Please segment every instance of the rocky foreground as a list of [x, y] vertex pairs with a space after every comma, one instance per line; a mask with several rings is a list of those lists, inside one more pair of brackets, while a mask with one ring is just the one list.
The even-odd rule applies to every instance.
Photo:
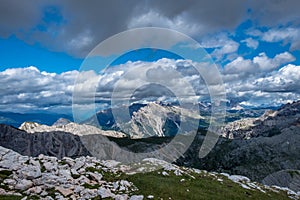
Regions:
[[181, 167], [159, 160], [151, 158], [144, 159], [142, 162], [129, 165], [125, 165], [119, 162], [112, 160], [106, 161], [87, 156], [74, 159], [66, 157], [60, 160], [55, 157], [46, 156], [42, 154], [36, 157], [23, 156], [9, 149], [0, 147], [0, 198], [26, 199], [120, 199], [140, 200], [145, 199], [243, 199], [299, 199], [300, 192], [296, 193], [286, 188], [274, 187], [267, 186], [250, 181], [247, 177], [209, 172], [202, 170]]

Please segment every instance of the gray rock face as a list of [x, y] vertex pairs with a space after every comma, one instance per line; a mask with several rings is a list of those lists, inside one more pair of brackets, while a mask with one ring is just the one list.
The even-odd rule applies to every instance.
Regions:
[[[182, 131], [181, 133], [185, 133], [197, 130], [200, 119], [204, 119], [204, 117], [199, 115], [199, 112], [197, 112], [198, 107], [194, 105], [193, 110], [191, 106], [187, 108], [183, 108], [178, 106], [172, 105], [161, 104], [160, 102], [153, 102], [146, 104], [133, 104], [128, 108], [123, 106], [116, 108], [112, 111], [111, 109], [104, 110], [97, 113], [97, 118], [95, 115], [84, 123], [102, 127], [105, 130], [120, 130], [125, 133], [131, 138], [138, 139], [136, 138], [159, 137], [172, 136], [176, 134], [177, 132]], [[183, 128], [179, 129], [179, 127], [183, 122], [187, 125]], [[130, 115], [128, 115], [128, 110], [129, 108]]]
[[71, 123], [71, 121], [67, 119], [63, 118], [59, 118], [54, 124], [53, 122], [53, 126], [61, 126], [66, 125], [70, 123]]
[[112, 196], [112, 194], [110, 190], [111, 189], [101, 188], [98, 190], [98, 194], [102, 197], [100, 198], [107, 198]]
[[281, 170], [288, 169], [300, 170], [300, 126], [292, 126], [292, 127], [284, 129], [281, 134], [270, 137], [258, 137], [247, 140], [237, 139], [232, 140], [228, 139], [220, 138], [218, 142], [211, 152], [207, 156], [202, 159], [198, 158], [197, 152], [199, 152], [200, 146], [203, 140], [203, 136], [198, 136], [189, 149], [180, 159], [175, 162], [180, 165], [184, 165], [206, 170], [211, 171], [225, 172], [233, 174], [238, 174], [246, 176], [253, 180], [260, 182], [267, 176]]
[[79, 136], [74, 135], [70, 133], [60, 132], [45, 132], [30, 134], [24, 131], [5, 125], [0, 124], [0, 145], [4, 147], [12, 149], [17, 152], [23, 155], [33, 156], [37, 156], [41, 154], [52, 156], [59, 158], [66, 157], [64, 156], [73, 157], [77, 157], [83, 155], [91, 155], [81, 142]]
[[237, 138], [248, 139], [255, 137], [262, 136], [267, 137], [271, 137], [275, 135], [280, 134], [282, 130], [291, 126], [300, 126], [300, 100], [291, 104], [286, 104], [276, 111], [266, 111], [261, 117], [255, 118], [248, 118], [235, 121], [228, 124], [222, 129], [222, 136], [228, 138], [233, 139]]
[[63, 132], [72, 133], [73, 135], [77, 135], [79, 136], [95, 134], [103, 135], [113, 137], [121, 138], [126, 137], [126, 134], [125, 134], [121, 132], [109, 130], [102, 130], [93, 126], [84, 124], [79, 124], [71, 122], [64, 124], [62, 123], [58, 125], [55, 124], [51, 126], [44, 125], [32, 122], [25, 122], [18, 128], [25, 131], [29, 133], [46, 132]]
[[263, 184], [271, 186], [274, 185], [282, 187], [287, 187], [293, 190], [293, 191], [300, 192], [300, 171], [298, 170], [281, 170], [281, 171], [271, 174], [265, 178], [264, 178], [262, 182]]
[[43, 174], [41, 174], [40, 166], [28, 165], [30, 166], [23, 167], [21, 172], [20, 170], [20, 172], [21, 174], [19, 175], [25, 179], [31, 180], [39, 177]]
[[15, 189], [20, 190], [24, 190], [28, 189], [33, 186], [33, 182], [29, 180], [24, 179], [20, 179], [22, 180], [19, 180], [17, 184], [15, 185]]

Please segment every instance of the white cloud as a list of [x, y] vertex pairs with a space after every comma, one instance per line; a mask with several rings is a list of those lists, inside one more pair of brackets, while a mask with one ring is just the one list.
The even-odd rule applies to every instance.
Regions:
[[300, 28], [288, 27], [284, 28], [276, 28], [268, 29], [270, 30], [264, 32], [259, 30], [254, 30], [248, 31], [248, 34], [253, 36], [257, 36], [261, 38], [261, 40], [268, 42], [282, 42], [285, 44], [290, 44], [290, 49], [291, 51], [300, 49], [300, 43], [299, 38], [300, 32]]
[[192, 36], [197, 34], [198, 33], [203, 31], [202, 29], [203, 27], [199, 24], [194, 24], [190, 22], [188, 22], [184, 15], [179, 15], [174, 18], [171, 19], [159, 13], [152, 10], [151, 9], [148, 13], [142, 14], [131, 19], [128, 24], [128, 28], [147, 27], [147, 26], [162, 27], [168, 28], [179, 31]]
[[223, 32], [216, 35], [213, 35], [205, 37], [201, 40], [200, 45], [204, 48], [214, 48], [214, 50], [211, 54], [211, 56], [217, 58], [217, 60], [219, 60], [227, 56], [230, 54], [236, 53], [239, 47], [239, 43], [238, 43], [230, 38], [229, 38], [228, 34]]
[[220, 48], [214, 50], [211, 54], [212, 56], [218, 58], [216, 59], [220, 59], [222, 58], [226, 55], [228, 54], [237, 52], [237, 51], [239, 47], [239, 43], [236, 42], [231, 40], [232, 41], [230, 41]]
[[254, 49], [257, 49], [258, 45], [259, 47], [259, 42], [256, 40], [252, 38], [245, 38], [247, 39], [240, 41], [246, 43], [247, 47]]
[[[212, 85], [210, 90], [220, 91], [220, 85], [214, 83], [216, 78], [215, 73], [210, 73], [209, 66], [204, 63], [195, 63], [185, 60], [177, 60], [162, 59], [155, 62], [130, 62], [110, 68], [105, 72], [101, 74], [97, 74], [92, 71], [87, 71], [81, 72], [75, 71], [71, 71], [59, 74], [43, 72], [39, 71], [36, 67], [18, 68], [8, 69], [4, 71], [0, 72], [0, 83], [2, 87], [0, 90], [0, 106], [2, 110], [18, 111], [18, 109], [23, 111], [46, 110], [60, 112], [68, 110], [70, 113], [72, 101], [72, 94], [74, 87], [74, 81], [77, 80], [75, 88], [82, 97], [75, 103], [79, 103], [78, 108], [87, 108], [92, 109], [90, 106], [96, 96], [96, 101], [108, 105], [113, 91], [118, 85], [117, 97], [122, 98], [126, 98], [134, 96], [137, 101], [142, 101], [148, 98], [153, 99], [168, 99], [167, 95], [171, 95], [170, 91], [178, 97], [187, 100], [194, 100], [198, 98], [201, 100], [207, 100], [209, 96], [208, 90], [204, 82], [199, 76], [197, 70], [192, 70], [192, 65], [200, 68], [201, 73], [206, 73], [207, 77]], [[277, 70], [278, 66], [293, 59], [287, 52], [277, 55], [273, 58], [268, 58], [264, 53], [252, 59], [246, 59], [239, 57], [224, 67], [223, 80], [225, 85], [228, 98], [236, 102], [243, 102], [244, 105], [248, 104], [267, 104], [271, 102], [276, 103], [299, 99], [300, 91], [300, 66], [289, 64]], [[270, 67], [265, 63], [274, 63], [277, 67]], [[151, 85], [145, 86], [145, 83], [156, 83]]]
[[226, 65], [225, 64], [224, 71], [227, 74], [231, 74], [248, 73], [254, 73], [257, 68], [257, 66], [251, 61], [253, 60], [247, 59], [246, 60], [242, 57], [239, 57], [234, 60]]
[[259, 87], [264, 91], [271, 92], [295, 92], [300, 93], [300, 81], [299, 83], [300, 77], [300, 66], [297, 66], [290, 64], [282, 68], [276, 73], [269, 75], [270, 76], [260, 78], [256, 80], [255, 84]]
[[269, 72], [276, 69], [282, 65], [295, 60], [294, 56], [288, 52], [285, 52], [278, 54], [273, 58], [269, 58], [265, 53], [261, 53], [257, 56], [255, 56], [252, 60], [248, 59], [244, 59], [243, 57], [239, 57], [234, 60], [226, 65], [225, 64], [224, 70], [225, 74], [237, 74], [241, 73], [242, 74], [249, 73], [253, 74], [254, 73]]
[[283, 104], [289, 102], [300, 99], [300, 84], [298, 80], [300, 79], [300, 66], [296, 66], [291, 64], [288, 64], [277, 71], [267, 72], [258, 73], [251, 76], [245, 77], [235, 76], [235, 78], [228, 79], [225, 78], [224, 80], [227, 93], [227, 97], [235, 102], [239, 102], [240, 105], [245, 106], [257, 106], [264, 105], [271, 106]]
[[26, 68], [13, 68], [0, 72], [0, 84], [3, 86], [0, 90], [1, 98], [0, 96], [0, 101], [3, 106], [5, 105], [7, 108], [16, 109], [16, 106], [23, 108], [37, 109], [61, 106], [66, 105], [70, 105], [71, 101], [71, 97], [73, 86], [74, 81], [78, 73], [77, 71], [71, 71], [59, 74], [43, 72], [41, 72], [35, 67], [31, 66]]
[[283, 64], [294, 61], [295, 59], [295, 57], [288, 52], [284, 52], [284, 53], [277, 54], [273, 59], [269, 58], [265, 53], [261, 53], [257, 56], [253, 58], [253, 63], [257, 64], [258, 65], [260, 70], [263, 71], [269, 71], [273, 70], [277, 68]]

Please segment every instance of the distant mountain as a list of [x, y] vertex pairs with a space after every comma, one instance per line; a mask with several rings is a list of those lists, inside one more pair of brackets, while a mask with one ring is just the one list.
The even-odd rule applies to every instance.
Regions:
[[4, 112], [0, 112], [0, 124], [4, 124], [11, 125], [15, 127], [19, 127], [23, 122], [27, 121], [41, 123], [39, 124], [51, 125], [55, 122], [60, 118], [64, 118], [69, 120], [72, 121], [72, 116], [62, 114], [48, 113], [20, 113]]
[[[198, 105], [194, 105], [194, 109], [186, 109], [176, 105], [169, 104], [165, 104], [154, 102], [146, 104], [134, 104], [130, 105], [128, 109], [122, 107], [111, 109], [104, 110], [97, 112], [96, 116], [93, 117], [83, 122], [85, 124], [96, 126], [100, 126], [101, 129], [106, 130], [114, 130], [121, 131], [125, 133], [132, 138], [143, 138], [156, 136], [161, 137], [172, 136], [176, 135], [182, 122], [188, 123], [192, 126], [185, 126], [183, 130], [187, 133], [187, 132], [197, 130], [198, 127], [207, 128], [208, 126], [208, 119], [199, 114], [199, 109]], [[115, 119], [114, 113], [118, 113], [118, 120]], [[124, 113], [127, 111], [129, 113]]]
[[213, 171], [226, 172], [237, 174], [241, 174], [251, 178], [251, 180], [261, 181], [267, 176], [282, 170], [300, 170], [300, 101], [284, 105], [275, 111], [269, 111], [257, 118], [251, 118], [239, 120], [228, 124], [223, 130], [223, 137], [220, 137], [218, 142], [213, 149], [205, 158], [199, 159], [197, 156], [204, 136], [198, 135], [189, 149], [177, 162], [178, 164], [196, 167], [196, 168], [205, 169]]
[[[103, 110], [97, 112], [96, 115], [82, 122], [82, 124], [87, 124], [99, 127], [104, 130], [113, 130], [122, 131], [133, 137], [142, 138], [140, 137], [165, 136], [172, 136], [177, 134], [180, 123], [180, 117], [184, 120], [190, 121], [191, 124], [198, 123], [198, 129], [203, 130], [207, 130], [211, 115], [211, 110], [212, 108], [210, 103], [185, 104], [184, 108], [176, 104], [157, 102], [149, 102], [151, 103], [144, 104], [134, 103], [129, 106], [125, 106], [115, 107], [113, 111], [111, 108]], [[268, 107], [254, 108], [252, 109], [239, 106], [232, 107], [228, 106], [226, 109], [225, 123], [233, 122], [245, 118], [255, 118], [259, 117], [267, 111], [272, 110], [276, 110], [276, 107]], [[117, 123], [114, 114], [118, 114]], [[191, 117], [191, 116], [200, 115], [197, 117]], [[195, 127], [194, 125], [190, 127]]]
[[[24, 124], [25, 129], [30, 133], [5, 125], [0, 125], [0, 145], [14, 150], [23, 155], [37, 156], [41, 153], [46, 155], [55, 156], [61, 158], [65, 156], [76, 157], [83, 155], [95, 155], [99, 158], [104, 159], [112, 159], [122, 161], [130, 161], [136, 159], [129, 152], [134, 152], [149, 153], [148, 155], [138, 154], [136, 158], [143, 159], [145, 155], [165, 160], [171, 160], [179, 165], [220, 172], [243, 175], [260, 182], [264, 180], [271, 184], [273, 180], [278, 182], [282, 174], [269, 176], [283, 170], [295, 171], [300, 170], [300, 125], [299, 120], [300, 108], [300, 101], [285, 105], [275, 111], [269, 111], [260, 117], [241, 120], [232, 123], [224, 129], [226, 134], [219, 138], [218, 142], [209, 154], [203, 158], [199, 158], [199, 151], [204, 140], [206, 132], [201, 129], [192, 143], [184, 154], [179, 154], [179, 150], [184, 146], [183, 142], [188, 135], [183, 134], [179, 137], [183, 140], [177, 141], [175, 145], [177, 149], [169, 149], [166, 151], [160, 151], [156, 155], [154, 151], [160, 149], [170, 143], [174, 137], [173, 135], [165, 135], [159, 138], [159, 133], [165, 134], [162, 124], [169, 118], [176, 124], [177, 120], [176, 116], [179, 112], [183, 115], [182, 120], [189, 120], [193, 119], [202, 120], [202, 116], [196, 115], [189, 111], [185, 113], [186, 110], [181, 110], [177, 107], [173, 105], [150, 104], [145, 106], [141, 106], [137, 111], [133, 111], [130, 120], [131, 123], [139, 128], [136, 132], [132, 132], [131, 138], [127, 137], [123, 138], [109, 137], [104, 136], [101, 132], [96, 132], [95, 126], [84, 134], [79, 134], [83, 127], [89, 127], [89, 125], [76, 125], [65, 120], [59, 120], [58, 125], [52, 126], [46, 126], [34, 123]], [[154, 131], [156, 137], [151, 137], [145, 134], [146, 138], [140, 137], [139, 131], [145, 131], [148, 126]], [[281, 182], [283, 186], [290, 187], [287, 183], [290, 180], [296, 184], [300, 182], [297, 175], [293, 179], [287, 179]], [[180, 158], [174, 161], [171, 155], [175, 155]], [[156, 114], [163, 117], [159, 119], [152, 116]], [[165, 121], [161, 119], [165, 116]], [[299, 188], [294, 185], [293, 188]], [[115, 126], [119, 125], [115, 122]], [[88, 149], [85, 147], [93, 147]], [[134, 135], [139, 137], [132, 137]]]
[[291, 104], [287, 104], [283, 106], [276, 110], [267, 110], [264, 114], [259, 117], [253, 118], [245, 118], [229, 123], [222, 129], [222, 133], [223, 137], [227, 137], [231, 139], [237, 138], [241, 138], [248, 139], [253, 137], [264, 136], [272, 136], [278, 134], [280, 134], [283, 129], [288, 128], [292, 126], [300, 126], [300, 100]]
[[39, 124], [35, 122], [24, 122], [19, 128], [20, 130], [24, 130], [28, 133], [47, 132], [58, 132], [58, 131], [70, 133], [80, 136], [86, 135], [97, 134], [113, 137], [117, 137], [119, 138], [126, 137], [126, 134], [125, 134], [121, 132], [110, 130], [102, 130], [93, 126], [84, 124], [80, 124], [74, 123], [62, 118], [59, 119], [59, 120], [55, 122], [52, 126], [44, 125]]

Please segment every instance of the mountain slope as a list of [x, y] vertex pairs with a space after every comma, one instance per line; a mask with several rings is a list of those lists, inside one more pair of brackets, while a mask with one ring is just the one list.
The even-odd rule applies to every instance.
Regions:
[[23, 155], [32, 156], [37, 156], [41, 154], [52, 156], [60, 158], [65, 157], [63, 156], [75, 157], [83, 155], [91, 155], [82, 143], [79, 136], [69, 133], [59, 131], [49, 132], [43, 132], [31, 134], [21, 130], [15, 128], [11, 126], [0, 124], [0, 145], [7, 148], [12, 149], [17, 152]]
[[300, 196], [291, 191], [277, 187], [270, 187], [252, 182], [246, 177], [234, 175], [211, 173], [194, 169], [184, 168], [156, 159], [149, 158], [133, 165], [121, 165], [121, 163], [111, 160], [109, 161], [101, 160], [91, 157], [80, 157], [76, 159], [72, 159], [66, 157], [61, 160], [55, 158], [42, 155], [38, 157], [32, 157], [22, 156], [11, 150], [0, 147], [0, 191], [1, 193], [0, 198], [5, 198], [5, 194], [9, 194], [16, 199], [20, 199], [24, 197], [28, 199], [38, 199], [42, 198], [49, 199], [122, 199], [138, 200], [143, 199], [188, 199], [192, 200], [207, 199], [285, 199], [293, 198], [296, 199]]
[[[199, 120], [201, 121], [201, 125], [208, 125], [204, 117], [199, 115], [199, 108], [195, 105], [193, 106], [197, 109], [192, 110], [181, 108], [177, 106], [169, 104], [163, 104], [155, 102], [152, 102], [147, 104], [133, 104], [129, 106], [128, 111], [127, 107], [123, 107], [115, 108], [114, 110], [110, 109], [99, 111], [97, 115], [83, 122], [85, 124], [89, 124], [95, 126], [100, 126], [101, 129], [108, 130], [116, 130], [121, 131], [125, 133], [132, 138], [139, 138], [154, 137], [154, 136], [158, 137], [173, 136], [177, 134], [182, 123], [185, 123], [185, 127], [180, 130], [185, 133], [197, 130], [199, 126]], [[116, 116], [112, 116], [115, 114]]]
[[222, 132], [222, 136], [232, 139], [237, 138], [241, 138], [248, 139], [253, 137], [264, 136], [272, 136], [276, 134], [280, 134], [281, 130], [293, 126], [300, 126], [300, 100], [291, 104], [287, 104], [283, 106], [277, 110], [273, 111], [271, 110], [267, 111], [261, 116], [257, 118], [247, 118], [235, 121], [228, 124], [223, 128]]

